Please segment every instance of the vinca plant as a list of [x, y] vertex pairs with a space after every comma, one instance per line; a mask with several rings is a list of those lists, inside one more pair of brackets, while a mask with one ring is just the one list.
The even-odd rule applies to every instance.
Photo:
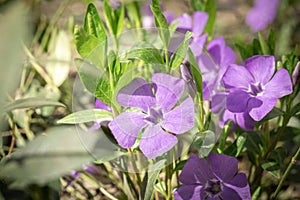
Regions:
[[[45, 41], [41, 52], [48, 50], [49, 58], [44, 66], [34, 55], [34, 51], [27, 42], [19, 44], [28, 58], [28, 65], [33, 66], [33, 71], [24, 68], [19, 93], [24, 94], [36, 87], [51, 88], [43, 93], [27, 96], [5, 103], [1, 113], [3, 124], [8, 123], [11, 136], [10, 147], [5, 149], [6, 140], [1, 140], [0, 153], [0, 198], [23, 199], [16, 192], [25, 191], [24, 199], [58, 199], [65, 193], [70, 194], [69, 199], [117, 199], [218, 200], [285, 199], [300, 198], [299, 188], [300, 170], [298, 161], [300, 152], [300, 107], [299, 88], [300, 58], [297, 44], [287, 51], [278, 50], [280, 43], [277, 32], [270, 28], [283, 8], [293, 5], [276, 0], [256, 0], [244, 20], [253, 35], [245, 41], [232, 36], [231, 30], [227, 30], [227, 35], [219, 35], [217, 23], [218, 3], [214, 0], [192, 0], [188, 2], [189, 12], [177, 15], [165, 10], [159, 0], [143, 1], [112, 1], [104, 0], [85, 4], [85, 12], [82, 25], [71, 20], [68, 34], [57, 31], [50, 34], [50, 30], [43, 33], [51, 35], [52, 44]], [[68, 50], [59, 50], [54, 47], [64, 42], [76, 51], [73, 61]], [[61, 67], [70, 62], [76, 67], [75, 76], [68, 76], [70, 68]], [[31, 120], [43, 121], [43, 128], [37, 128]], [[25, 136], [20, 133], [23, 127], [18, 120], [25, 116], [24, 126]], [[61, 101], [63, 95], [69, 95], [70, 101]], [[54, 63], [51, 58], [60, 60], [60, 64]], [[72, 87], [64, 85], [71, 79]], [[50, 90], [54, 95], [48, 96]]]

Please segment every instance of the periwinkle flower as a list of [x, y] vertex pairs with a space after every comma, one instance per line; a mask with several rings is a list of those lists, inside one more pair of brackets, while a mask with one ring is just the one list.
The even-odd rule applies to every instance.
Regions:
[[255, 125], [255, 121], [251, 118], [248, 111], [247, 110], [243, 112], [238, 113], [234, 113], [226, 109], [226, 101], [228, 94], [227, 92], [219, 92], [213, 96], [211, 102], [211, 111], [215, 114], [219, 114], [219, 126], [224, 129], [225, 124], [229, 121], [233, 122], [232, 130], [236, 129], [236, 125], [238, 125], [243, 129], [249, 131], [253, 130]]
[[256, 0], [255, 3], [253, 7], [249, 12], [246, 18], [246, 22], [250, 27], [253, 32], [257, 32], [264, 29], [269, 24], [275, 19], [280, 1], [278, 0]]
[[236, 57], [235, 54], [231, 48], [227, 46], [223, 37], [219, 37], [212, 40], [207, 46], [207, 53], [202, 53], [198, 58], [198, 62], [202, 73], [203, 81], [203, 94], [204, 100], [211, 100], [212, 96], [220, 90], [221, 86], [221, 80], [229, 65], [234, 63]]
[[195, 11], [192, 19], [188, 14], [184, 14], [173, 20], [175, 21], [179, 21], [179, 23], [177, 27], [177, 31], [185, 33], [189, 31], [193, 33], [193, 36], [191, 42], [190, 47], [192, 51], [196, 57], [200, 55], [201, 54], [208, 35], [209, 34], [203, 34], [203, 31], [207, 22], [208, 18], [208, 14], [204, 12], [199, 11]]
[[230, 65], [224, 75], [223, 80], [224, 87], [228, 90], [229, 93], [226, 99], [226, 109], [234, 113], [241, 113], [248, 112], [252, 119], [256, 121], [260, 121], [264, 117], [273, 109], [278, 99], [291, 93], [292, 91], [292, 84], [290, 76], [287, 70], [282, 68], [275, 73], [275, 60], [273, 56], [253, 56], [245, 61], [245, 67], [237, 65]]
[[251, 198], [250, 190], [245, 173], [238, 173], [238, 162], [236, 158], [221, 154], [210, 153], [207, 161], [203, 158], [199, 158], [198, 155], [194, 154], [189, 158], [184, 167], [178, 179], [184, 184], [175, 191], [174, 195], [176, 200], [219, 200], [223, 199], [225, 200], [229, 199], [234, 200], [250, 200]]
[[176, 106], [184, 91], [184, 80], [162, 73], [157, 73], [152, 76], [152, 86], [142, 78], [136, 78], [129, 83], [128, 85], [121, 89], [117, 96], [117, 101], [121, 106], [129, 108], [135, 108], [136, 110], [127, 111], [122, 113], [113, 119], [108, 125], [119, 145], [124, 148], [129, 148], [133, 147], [139, 137], [139, 147], [145, 156], [150, 159], [159, 156], [168, 151], [178, 143], [176, 134], [182, 134], [193, 128], [194, 124], [194, 104], [191, 97], [187, 97], [183, 102]]

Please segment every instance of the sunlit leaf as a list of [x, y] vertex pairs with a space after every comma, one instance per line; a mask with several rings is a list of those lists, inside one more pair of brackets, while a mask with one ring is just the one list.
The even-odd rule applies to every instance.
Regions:
[[206, 1], [205, 2], [205, 7], [204, 11], [208, 13], [209, 15], [209, 17], [207, 23], [205, 27], [205, 31], [211, 36], [213, 35], [214, 24], [215, 24], [217, 12], [217, 5], [216, 0], [208, 0]]
[[96, 109], [93, 109], [89, 110], [84, 110], [73, 113], [57, 121], [57, 123], [62, 124], [73, 124], [89, 122], [98, 121], [98, 120], [105, 121], [109, 121], [113, 119], [112, 113], [106, 110]]
[[265, 55], [270, 55], [270, 49], [267, 43], [261, 34], [262, 33], [258, 33], [259, 42], [263, 53]]
[[215, 133], [209, 130], [202, 133], [199, 133], [196, 135], [192, 145], [195, 149], [197, 149], [200, 156], [205, 157], [209, 154], [215, 145], [216, 144], [216, 140]]
[[153, 64], [157, 63], [159, 64], [163, 64], [163, 59], [160, 53], [157, 49], [153, 48], [137, 48], [139, 49], [134, 49], [129, 51], [126, 55], [126, 59], [139, 59], [144, 61], [146, 65], [147, 64]]
[[184, 39], [175, 52], [170, 63], [171, 68], [174, 69], [178, 68], [181, 65], [184, 60], [186, 56], [187, 52], [190, 42], [190, 38], [192, 37], [192, 33], [191, 32], [187, 32]]

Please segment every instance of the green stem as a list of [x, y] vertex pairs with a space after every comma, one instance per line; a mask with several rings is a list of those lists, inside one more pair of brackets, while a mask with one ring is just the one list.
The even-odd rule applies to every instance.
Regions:
[[290, 162], [280, 181], [278, 185], [274, 194], [273, 195], [272, 199], [276, 199], [280, 191], [283, 184], [286, 179], [292, 168], [295, 164], [297, 161], [297, 159], [300, 154], [300, 147], [298, 147], [298, 149], [294, 156], [292, 157]]
[[169, 57], [168, 50], [165, 50], [165, 54], [166, 64], [166, 72], [169, 73], [170, 72], [169, 61]]

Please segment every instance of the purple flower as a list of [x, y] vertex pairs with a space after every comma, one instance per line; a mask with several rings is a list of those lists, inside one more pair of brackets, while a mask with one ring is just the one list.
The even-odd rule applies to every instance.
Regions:
[[255, 3], [254, 7], [250, 10], [247, 16], [246, 20], [247, 26], [248, 24], [253, 32], [257, 32], [264, 29], [269, 24], [275, 19], [277, 12], [279, 4], [280, 3], [279, 0], [256, 0]]
[[300, 83], [300, 62], [298, 62], [292, 74], [292, 76], [293, 84], [296, 85]]
[[233, 130], [234, 130], [237, 124], [243, 129], [249, 131], [253, 130], [255, 125], [255, 121], [250, 117], [249, 112], [245, 111], [246, 112], [236, 113], [230, 112], [226, 107], [226, 100], [228, 93], [224, 92], [219, 92], [212, 97], [211, 106], [211, 111], [216, 114], [219, 113], [219, 126], [224, 129], [225, 124], [229, 121], [233, 121], [232, 131]]
[[251, 198], [250, 190], [245, 173], [238, 173], [238, 162], [236, 158], [221, 154], [211, 153], [208, 157], [208, 161], [203, 158], [199, 158], [195, 153], [190, 157], [184, 167], [178, 179], [184, 184], [180, 188], [175, 191], [174, 195], [176, 200], [205, 200], [203, 199], [212, 200], [228, 199], [235, 200], [250, 200]]
[[208, 19], [208, 14], [204, 12], [196, 11], [193, 15], [193, 20], [188, 14], [184, 14], [173, 20], [175, 21], [179, 21], [179, 23], [177, 27], [177, 31], [185, 33], [188, 31], [193, 32], [193, 36], [191, 42], [190, 47], [195, 56], [197, 57], [201, 54], [208, 35], [209, 34], [206, 34], [202, 35], [204, 29]]
[[220, 89], [221, 85], [221, 80], [229, 65], [234, 63], [236, 57], [235, 54], [231, 48], [227, 46], [223, 37], [218, 37], [220, 38], [213, 39], [207, 46], [208, 53], [202, 53], [198, 58], [198, 62], [202, 73], [203, 79], [203, 94], [204, 100], [211, 100], [212, 96]]
[[[182, 134], [193, 128], [194, 124], [194, 104], [191, 97], [186, 98], [180, 105], [176, 106], [184, 91], [184, 80], [165, 74], [157, 73], [152, 76], [152, 89], [151, 85], [141, 78], [136, 78], [123, 88], [120, 91], [117, 96], [117, 101], [122, 107], [136, 108], [136, 110], [127, 111], [120, 114], [109, 123], [109, 128], [120, 146], [124, 148], [129, 148], [133, 146], [139, 137], [139, 146], [141, 150], [147, 158], [154, 158], [170, 150], [177, 142], [176, 134]], [[141, 136], [139, 136], [143, 129], [144, 130]]]
[[275, 60], [273, 56], [253, 56], [245, 61], [245, 67], [237, 65], [230, 65], [224, 75], [223, 80], [224, 87], [228, 90], [229, 93], [226, 99], [226, 109], [234, 113], [241, 113], [248, 112], [252, 119], [256, 121], [260, 121], [264, 117], [272, 110], [276, 103], [277, 99], [289, 94], [292, 92], [292, 83], [288, 71], [285, 69], [280, 69], [274, 75], [275, 69]]

